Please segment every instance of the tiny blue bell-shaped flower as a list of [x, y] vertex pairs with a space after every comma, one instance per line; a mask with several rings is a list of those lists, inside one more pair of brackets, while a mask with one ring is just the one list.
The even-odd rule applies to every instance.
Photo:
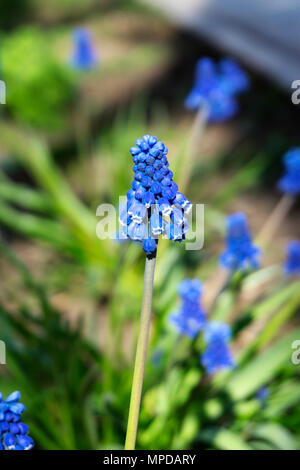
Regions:
[[20, 392], [18, 391], [16, 391], [12, 393], [7, 397], [5, 401], [7, 404], [14, 403], [18, 402], [20, 398]]
[[28, 426], [24, 423], [18, 423], [18, 427], [20, 435], [21, 434], [28, 434], [29, 430]]
[[4, 436], [3, 441], [4, 449], [7, 450], [13, 450], [15, 446], [16, 442], [15, 438], [14, 437], [11, 433], [6, 433]]
[[30, 450], [33, 448], [34, 444], [32, 438], [27, 435], [24, 435], [22, 434], [17, 436], [17, 441], [19, 446], [23, 448], [25, 450]]
[[95, 68], [98, 64], [98, 60], [94, 45], [92, 39], [90, 32], [88, 29], [80, 27], [81, 28], [76, 28], [73, 34], [73, 38], [74, 42], [72, 54], [70, 60], [70, 62], [73, 68], [81, 70], [89, 70]]
[[156, 243], [155, 239], [154, 239], [150, 237], [150, 238], [145, 239], [143, 243], [143, 249], [146, 253], [149, 256], [156, 252]]

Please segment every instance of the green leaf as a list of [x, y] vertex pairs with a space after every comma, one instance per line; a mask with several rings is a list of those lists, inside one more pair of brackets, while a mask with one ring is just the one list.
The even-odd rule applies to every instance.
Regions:
[[270, 341], [280, 332], [281, 328], [288, 320], [297, 310], [299, 306], [300, 302], [300, 292], [299, 290], [280, 311], [273, 316], [264, 329], [260, 335], [257, 341], [257, 348], [261, 347], [265, 345]]
[[258, 319], [263, 317], [267, 315], [282, 305], [293, 295], [299, 291], [300, 287], [300, 282], [297, 281], [290, 284], [278, 292], [278, 291], [273, 295], [268, 297], [256, 307], [252, 310], [252, 314], [253, 318]]
[[281, 415], [287, 410], [292, 407], [296, 405], [300, 402], [300, 384], [294, 380], [288, 380], [277, 386], [275, 390], [268, 399], [266, 408], [264, 411], [264, 415], [267, 420], [273, 418], [277, 417]]
[[283, 450], [295, 450], [296, 446], [295, 445], [295, 440], [291, 433], [284, 427], [276, 423], [264, 423], [256, 426], [252, 431], [252, 436], [258, 439], [271, 443], [274, 449]]
[[258, 356], [253, 359], [243, 367], [232, 373], [227, 382], [226, 389], [233, 399], [238, 400], [243, 399], [254, 393], [257, 389], [272, 379], [283, 365], [288, 363], [292, 352], [291, 345], [293, 341], [300, 338], [300, 327], [292, 332], [286, 335], [280, 340]]
[[8, 201], [18, 205], [24, 208], [31, 210], [43, 212], [49, 212], [53, 211], [53, 206], [51, 202], [50, 198], [44, 195], [40, 192], [32, 189], [24, 185], [14, 183], [10, 181], [0, 181], [0, 197]]
[[199, 435], [200, 440], [210, 443], [215, 447], [222, 450], [252, 450], [252, 447], [246, 443], [244, 439], [239, 435], [231, 431], [232, 430], [222, 429], [218, 430], [214, 429], [208, 429]]

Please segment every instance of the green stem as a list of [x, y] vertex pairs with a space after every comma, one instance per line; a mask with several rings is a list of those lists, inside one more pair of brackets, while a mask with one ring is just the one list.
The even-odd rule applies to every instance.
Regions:
[[139, 332], [137, 346], [134, 371], [133, 378], [129, 413], [125, 446], [125, 450], [134, 450], [135, 446], [138, 422], [144, 373], [148, 342], [150, 326], [154, 275], [156, 260], [156, 255], [152, 258], [146, 258], [144, 278], [144, 284], [142, 306]]
[[264, 246], [270, 241], [272, 240], [275, 234], [283, 223], [283, 222], [291, 208], [294, 202], [295, 198], [291, 195], [286, 193], [282, 197], [269, 217], [265, 223], [257, 238], [258, 243]]
[[179, 186], [183, 194], [189, 182], [198, 150], [198, 146], [200, 139], [203, 135], [206, 126], [209, 110], [207, 104], [203, 104], [205, 105], [200, 106], [195, 117], [193, 126], [189, 138], [188, 145], [185, 158], [184, 158], [179, 181]]
[[214, 284], [210, 287], [208, 285], [206, 290], [209, 294], [209, 297], [207, 294], [204, 302], [206, 310], [211, 313], [216, 305], [218, 298], [223, 292], [227, 287], [231, 280], [233, 274], [233, 270], [229, 270], [221, 268], [218, 273], [214, 274], [213, 280]]

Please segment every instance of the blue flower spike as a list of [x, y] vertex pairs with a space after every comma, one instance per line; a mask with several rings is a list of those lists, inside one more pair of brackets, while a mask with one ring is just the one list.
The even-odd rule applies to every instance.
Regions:
[[246, 217], [243, 213], [235, 213], [227, 217], [227, 227], [226, 246], [225, 250], [220, 257], [220, 263], [223, 268], [234, 271], [238, 270], [257, 269], [259, 266], [261, 250], [253, 244]]
[[201, 330], [203, 330], [206, 324], [206, 314], [201, 305], [201, 299], [203, 291], [202, 283], [196, 279], [186, 279], [179, 284], [178, 291], [181, 301], [180, 309], [169, 316], [169, 320], [180, 334], [185, 335], [191, 338], [195, 338]]
[[294, 148], [289, 150], [284, 156], [285, 173], [278, 183], [278, 187], [282, 192], [287, 193], [294, 196], [300, 193], [300, 147]]
[[197, 110], [205, 104], [208, 109], [208, 122], [223, 122], [235, 116], [240, 109], [236, 100], [237, 95], [248, 90], [250, 86], [249, 77], [236, 62], [229, 58], [223, 58], [218, 65], [211, 58], [200, 58], [196, 65], [196, 69], [194, 85], [185, 102], [186, 107], [191, 110]]
[[295, 276], [300, 277], [300, 241], [298, 240], [293, 240], [288, 243], [287, 248], [287, 252], [286, 259], [284, 265], [284, 271], [287, 277], [288, 276]]
[[167, 158], [168, 148], [154, 136], [146, 135], [136, 141], [136, 145], [129, 149], [133, 159], [133, 165], [134, 177], [131, 188], [127, 193], [127, 202], [119, 211], [119, 220], [121, 228], [119, 237], [130, 239], [142, 244], [144, 250], [149, 258], [155, 254], [159, 236], [175, 241], [183, 241], [189, 227], [186, 215], [191, 211], [192, 205], [184, 195], [178, 191], [178, 186], [173, 180], [173, 174], [169, 167]]
[[73, 40], [74, 42], [73, 47], [73, 51], [71, 55], [70, 62], [73, 68], [80, 70], [90, 70], [94, 68], [98, 65], [98, 59], [97, 55], [92, 39], [92, 37], [88, 29], [80, 27], [75, 29], [73, 35]]
[[25, 410], [25, 406], [19, 402], [20, 398], [20, 391], [16, 391], [12, 393], [4, 400], [2, 395], [0, 392], [0, 450], [29, 450], [34, 447], [34, 443], [32, 439], [28, 434], [29, 429], [27, 425], [21, 422], [21, 415]]
[[231, 330], [228, 324], [220, 322], [213, 321], [208, 323], [204, 331], [204, 338], [207, 344], [206, 350], [201, 357], [201, 362], [205, 368], [208, 374], [213, 375], [221, 370], [232, 369], [235, 367], [235, 362], [231, 351], [228, 345], [231, 337]]

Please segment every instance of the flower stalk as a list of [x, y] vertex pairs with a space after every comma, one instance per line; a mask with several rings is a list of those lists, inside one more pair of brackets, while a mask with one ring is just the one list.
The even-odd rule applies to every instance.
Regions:
[[179, 186], [183, 192], [184, 192], [190, 180], [191, 175], [197, 154], [198, 149], [198, 145], [204, 133], [208, 119], [209, 113], [209, 105], [205, 103], [201, 106], [200, 106], [195, 117], [194, 122], [191, 133], [189, 138], [187, 150], [186, 154], [182, 168], [180, 177]]
[[294, 196], [286, 192], [282, 197], [277, 205], [267, 220], [257, 238], [258, 242], [262, 245], [266, 245], [269, 241], [273, 239], [274, 236], [282, 224], [290, 210], [293, 205], [295, 199]]
[[156, 261], [156, 252], [152, 257], [146, 257], [144, 277], [144, 281], [143, 296], [139, 332], [136, 352], [135, 363], [132, 386], [129, 412], [125, 445], [125, 450], [134, 450], [135, 447], [141, 399], [142, 390], [145, 366], [147, 352], [150, 327], [154, 276]]
[[218, 298], [228, 286], [231, 280], [234, 273], [234, 269], [225, 269], [220, 266], [218, 273], [214, 273], [213, 277], [210, 281], [209, 286], [206, 286], [204, 298], [204, 304], [207, 311], [210, 312], [213, 310], [216, 305]]

